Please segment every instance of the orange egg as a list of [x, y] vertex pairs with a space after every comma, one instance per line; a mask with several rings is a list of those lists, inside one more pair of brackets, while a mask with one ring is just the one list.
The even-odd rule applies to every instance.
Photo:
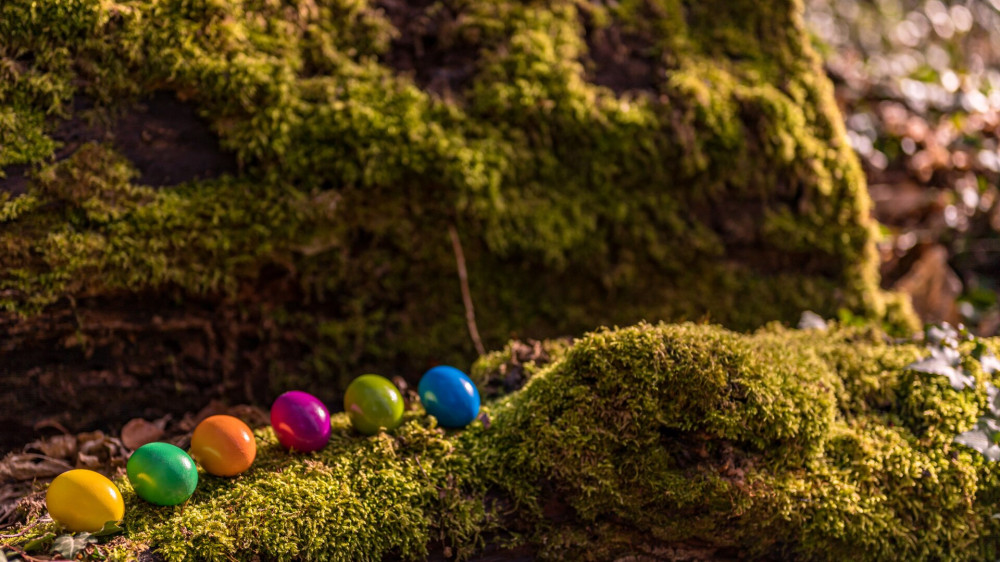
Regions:
[[234, 417], [226, 415], [215, 415], [205, 419], [195, 429], [191, 439], [190, 456], [210, 474], [218, 476], [234, 476], [247, 470], [254, 461], [256, 453], [256, 443], [253, 433], [245, 423]]

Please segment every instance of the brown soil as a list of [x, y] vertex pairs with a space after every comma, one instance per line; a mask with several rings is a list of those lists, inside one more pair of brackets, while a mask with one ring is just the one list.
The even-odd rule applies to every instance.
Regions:
[[656, 92], [664, 76], [663, 66], [658, 59], [652, 40], [637, 33], [630, 33], [613, 24], [606, 27], [596, 27], [586, 12], [581, 11], [581, 19], [584, 25], [589, 56], [583, 61], [588, 73], [588, 80], [596, 84], [607, 87], [619, 94], [630, 92]]
[[447, 3], [430, 0], [378, 0], [374, 5], [383, 11], [398, 31], [384, 62], [400, 74], [410, 76], [419, 87], [443, 97], [450, 97], [454, 94], [460, 94], [475, 73], [480, 48], [473, 36], [463, 36], [459, 31], [461, 13]]
[[44, 313], [28, 319], [0, 316], [0, 332], [5, 334], [0, 350], [5, 359], [0, 382], [6, 390], [0, 397], [0, 453], [44, 435], [54, 427], [68, 430], [105, 429], [134, 417], [152, 418], [198, 410], [212, 399], [227, 399], [233, 402], [267, 403], [269, 370], [281, 357], [288, 361], [305, 353], [294, 339], [255, 314], [229, 306], [186, 299], [184, 304], [174, 304], [161, 296], [151, 297], [122, 295], [117, 298], [88, 299], [56, 305]]
[[[473, 78], [477, 69], [477, 61], [482, 48], [477, 31], [464, 28], [461, 7], [453, 3], [430, 0], [378, 0], [374, 5], [385, 13], [398, 32], [384, 61], [389, 66], [401, 74], [410, 76], [419, 87], [448, 99], [461, 92]], [[595, 26], [585, 7], [580, 7], [580, 19], [585, 31], [588, 53], [582, 60], [590, 81], [619, 93], [656, 92], [663, 77], [663, 69], [652, 40], [637, 33], [627, 32], [614, 23], [604, 27]]]
[[[236, 156], [223, 150], [206, 122], [199, 117], [193, 104], [182, 102], [171, 92], [161, 91], [150, 98], [122, 110], [119, 117], [110, 117], [107, 112], [95, 110], [91, 101], [83, 97], [75, 97], [70, 118], [53, 124], [52, 138], [61, 145], [55, 153], [55, 162], [71, 156], [83, 143], [94, 142], [109, 143], [132, 162], [139, 173], [138, 183], [155, 187], [166, 187], [192, 180], [213, 178], [223, 174], [238, 172]], [[27, 191], [31, 169], [20, 164], [3, 170], [7, 177], [0, 179], [0, 191], [20, 195]]]

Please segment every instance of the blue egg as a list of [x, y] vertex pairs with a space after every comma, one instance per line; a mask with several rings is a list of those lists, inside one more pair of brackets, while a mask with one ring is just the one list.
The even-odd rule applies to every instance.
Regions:
[[427, 371], [419, 382], [418, 393], [427, 413], [434, 416], [442, 427], [455, 428], [464, 427], [478, 416], [480, 405], [480, 395], [475, 385], [467, 375], [454, 367], [446, 366], [437, 366]]

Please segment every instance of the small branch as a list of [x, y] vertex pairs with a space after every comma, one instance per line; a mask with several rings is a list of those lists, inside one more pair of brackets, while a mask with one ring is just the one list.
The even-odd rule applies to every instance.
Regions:
[[32, 523], [26, 526], [19, 532], [15, 534], [5, 535], [0, 535], [0, 539], [7, 540], [20, 537], [27, 533], [31, 529], [38, 525], [42, 518], [38, 518]]
[[2, 548], [12, 550], [25, 562], [42, 562], [42, 559], [37, 558], [29, 555], [27, 552], [20, 548], [12, 545], [6, 545]]
[[477, 352], [481, 356], [485, 354], [485, 350], [480, 337], [476, 323], [474, 308], [468, 283], [468, 278], [464, 254], [457, 230], [454, 225], [449, 225], [449, 231], [456, 260], [461, 289], [465, 311], [467, 326]]

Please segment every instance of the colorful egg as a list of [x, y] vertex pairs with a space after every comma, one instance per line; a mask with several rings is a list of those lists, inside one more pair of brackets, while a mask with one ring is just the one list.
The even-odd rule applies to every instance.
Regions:
[[466, 374], [456, 368], [448, 366], [437, 366], [427, 371], [422, 377], [418, 386], [418, 393], [427, 413], [435, 417], [441, 426], [449, 428], [457, 428], [466, 426], [478, 416], [480, 408], [480, 395], [476, 386]]
[[344, 400], [344, 409], [348, 412], [352, 425], [360, 432], [367, 435], [373, 435], [377, 433], [383, 428], [391, 430], [399, 426], [402, 420], [404, 405], [403, 399], [399, 391], [391, 381], [378, 375], [370, 374], [365, 374], [353, 380], [346, 390]]
[[256, 441], [250, 428], [242, 421], [232, 416], [224, 415], [215, 415], [207, 418], [197, 425], [191, 437], [190, 456], [210, 474], [217, 476], [234, 476], [247, 470], [254, 461], [256, 453]]
[[140, 446], [128, 460], [126, 467], [127, 476], [135, 491], [141, 498], [153, 504], [165, 506], [177, 505], [189, 499], [198, 485], [198, 475], [196, 465], [191, 457], [181, 449], [169, 443], [155, 442]]
[[323, 448], [328, 442], [332, 431], [329, 412], [323, 403], [313, 395], [299, 391], [289, 391], [279, 396], [272, 405], [270, 417], [276, 436], [283, 447], [301, 452], [312, 452]]
[[45, 500], [47, 509], [52, 518], [71, 532], [96, 532], [101, 530], [108, 521], [118, 522], [124, 517], [124, 504], [121, 494], [113, 482], [106, 477], [94, 471], [82, 469], [76, 469], [62, 473], [52, 481], [47, 491]]

